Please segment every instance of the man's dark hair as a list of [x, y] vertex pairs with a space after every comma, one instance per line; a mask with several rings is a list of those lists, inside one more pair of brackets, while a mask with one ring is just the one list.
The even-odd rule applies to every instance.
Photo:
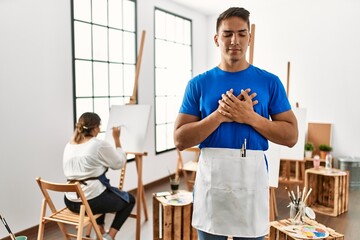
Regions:
[[250, 12], [247, 10], [243, 8], [235, 7], [231, 7], [219, 15], [216, 26], [216, 32], [218, 32], [218, 30], [222, 21], [229, 18], [234, 17], [238, 17], [242, 19], [246, 22], [247, 22], [248, 28], [249, 30], [250, 28], [250, 19], [249, 21]]

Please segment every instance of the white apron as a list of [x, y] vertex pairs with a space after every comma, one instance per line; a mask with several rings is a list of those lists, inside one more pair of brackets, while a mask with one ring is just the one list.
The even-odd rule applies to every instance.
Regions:
[[195, 181], [193, 211], [192, 226], [198, 229], [212, 234], [237, 237], [260, 237], [267, 234], [269, 227], [269, 200], [268, 175], [263, 151], [246, 150], [246, 157], [240, 157], [240, 149], [208, 148], [202, 148], [201, 152]]

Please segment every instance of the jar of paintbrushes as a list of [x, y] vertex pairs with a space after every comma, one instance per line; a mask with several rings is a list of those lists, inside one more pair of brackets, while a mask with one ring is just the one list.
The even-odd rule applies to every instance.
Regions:
[[289, 191], [286, 186], [285, 190], [286, 189], [287, 190], [290, 201], [289, 205], [288, 206], [290, 209], [290, 218], [295, 226], [303, 223], [303, 217], [305, 216], [306, 204], [307, 199], [311, 193], [312, 189], [310, 188], [308, 192], [306, 192], [306, 187], [304, 187], [303, 191], [300, 191], [299, 186], [297, 186], [297, 193], [295, 194], [293, 190]]

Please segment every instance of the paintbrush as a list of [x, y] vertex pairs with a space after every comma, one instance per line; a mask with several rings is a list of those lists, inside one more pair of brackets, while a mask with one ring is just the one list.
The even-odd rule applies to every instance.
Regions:
[[12, 232], [5, 219], [6, 218], [3, 218], [0, 214], [0, 218], [5, 227], [10, 235], [10, 236], [12, 240], [16, 240], [15, 236]]
[[294, 201], [294, 199], [292, 197], [290, 192], [286, 186], [285, 189], [286, 190], [287, 190], [288, 195], [291, 202], [295, 204]]
[[310, 188], [309, 191], [308, 191], [306, 196], [303, 202], [306, 203], [306, 201], [308, 198], [312, 190], [312, 188]]
[[304, 186], [302, 194], [301, 202], [304, 202], [304, 198], [306, 195], [306, 186]]

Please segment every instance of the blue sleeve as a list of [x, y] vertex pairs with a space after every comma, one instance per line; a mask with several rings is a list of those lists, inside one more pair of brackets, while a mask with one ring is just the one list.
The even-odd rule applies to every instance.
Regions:
[[201, 117], [200, 106], [200, 90], [198, 86], [195, 83], [194, 79], [189, 81], [186, 87], [184, 95], [182, 104], [180, 108], [179, 113], [187, 114], [192, 115], [199, 117]]
[[282, 83], [278, 77], [277, 76], [271, 87], [272, 92], [269, 104], [269, 114], [272, 115], [278, 114], [286, 111], [291, 110], [291, 106], [288, 100], [285, 89]]

